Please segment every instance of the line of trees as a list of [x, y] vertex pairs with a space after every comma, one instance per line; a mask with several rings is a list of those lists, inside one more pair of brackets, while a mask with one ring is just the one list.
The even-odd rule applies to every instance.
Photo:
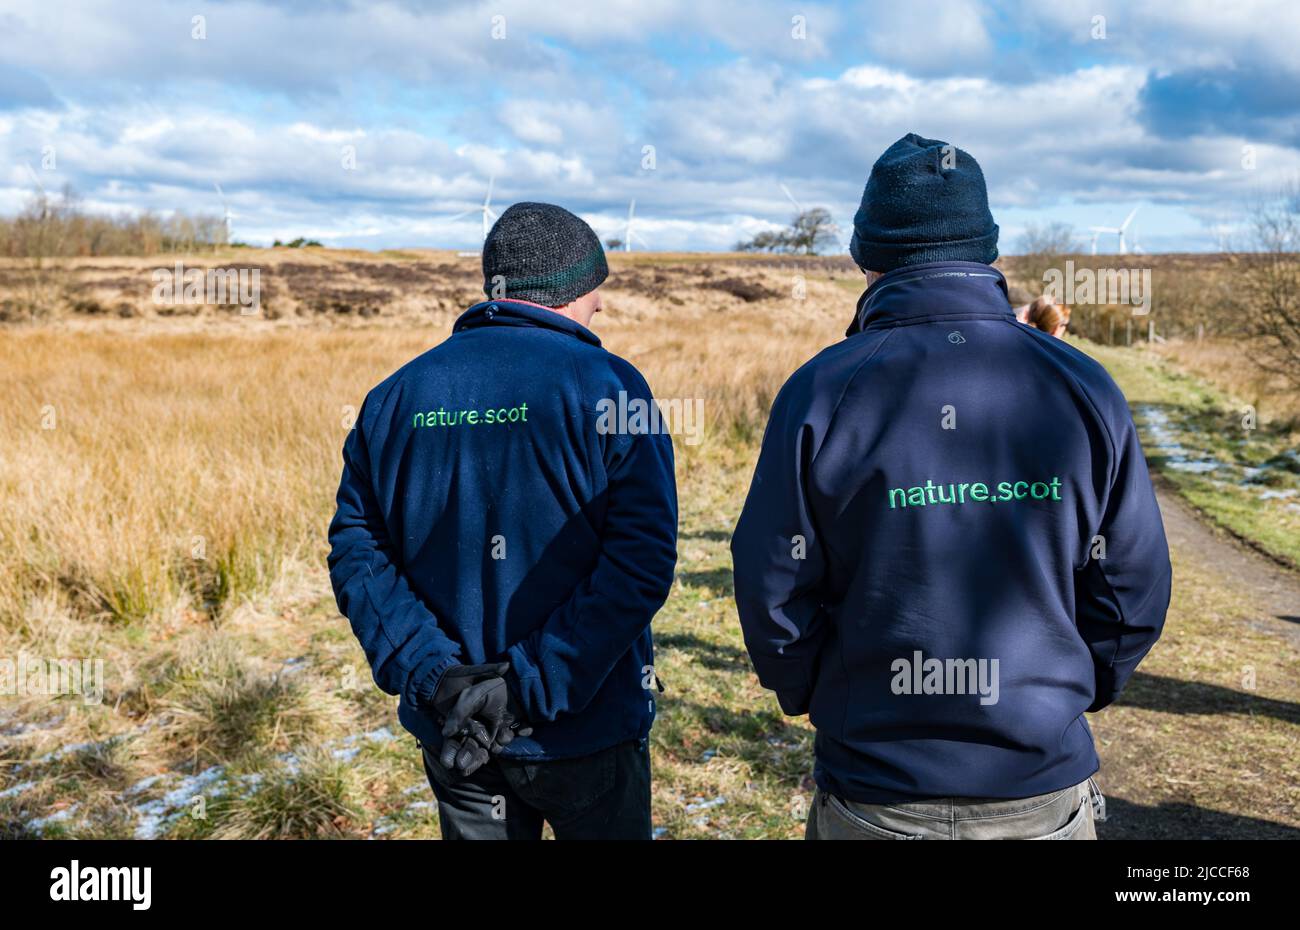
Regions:
[[42, 260], [72, 257], [114, 255], [142, 255], [212, 249], [226, 244], [225, 224], [221, 216], [178, 212], [167, 216], [151, 214], [111, 216], [87, 213], [70, 187], [65, 187], [58, 199], [42, 193], [35, 196], [13, 217], [0, 217], [0, 257]]

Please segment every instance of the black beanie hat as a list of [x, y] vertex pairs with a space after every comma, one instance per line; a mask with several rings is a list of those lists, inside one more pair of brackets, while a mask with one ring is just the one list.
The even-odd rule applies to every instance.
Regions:
[[990, 264], [997, 259], [998, 228], [989, 210], [984, 175], [973, 156], [946, 143], [909, 133], [889, 147], [874, 164], [855, 218], [849, 253], [862, 269], [884, 273], [903, 266], [940, 261], [968, 261]]
[[559, 206], [544, 203], [522, 202], [509, 207], [497, 220], [485, 240], [482, 255], [485, 295], [490, 299], [519, 299], [551, 307], [562, 306], [596, 289], [607, 277], [609, 268], [598, 236], [586, 222]]

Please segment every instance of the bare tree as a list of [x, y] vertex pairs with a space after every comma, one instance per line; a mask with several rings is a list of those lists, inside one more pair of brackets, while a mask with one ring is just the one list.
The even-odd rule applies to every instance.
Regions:
[[1021, 254], [1036, 254], [1063, 255], [1074, 254], [1079, 251], [1079, 242], [1076, 237], [1072, 226], [1063, 222], [1055, 221], [1042, 225], [1031, 223], [1027, 225], [1019, 243]]
[[1045, 285], [1045, 274], [1052, 269], [1058, 269], [1064, 274], [1064, 262], [1067, 256], [1078, 254], [1079, 244], [1070, 225], [1060, 222], [1052, 222], [1044, 225], [1029, 223], [1019, 241], [1020, 260], [1015, 265], [1021, 282], [1036, 296], [1042, 293]]
[[811, 255], [820, 254], [823, 249], [833, 246], [838, 242], [838, 229], [828, 209], [818, 207], [798, 212], [786, 229], [760, 232], [751, 239], [737, 244], [736, 251], [760, 251]]
[[18, 308], [19, 314], [36, 318], [51, 315], [67, 295], [71, 279], [62, 261], [68, 228], [67, 218], [70, 213], [71, 191], [65, 189], [62, 203], [52, 200], [42, 187], [13, 221], [13, 234], [20, 255], [26, 259], [23, 278], [22, 305]]
[[1237, 255], [1239, 272], [1234, 301], [1245, 331], [1257, 340], [1261, 351], [1252, 354], [1255, 361], [1264, 369], [1281, 375], [1294, 385], [1300, 386], [1300, 223], [1300, 189], [1291, 184], [1273, 198], [1256, 206], [1251, 215], [1251, 251]]
[[822, 250], [838, 243], [838, 230], [829, 211], [821, 207], [815, 207], [801, 212], [791, 222], [790, 239], [793, 250], [808, 255], [820, 254]]
[[788, 230], [767, 230], [758, 233], [749, 240], [737, 243], [734, 250], [744, 252], [789, 252]]

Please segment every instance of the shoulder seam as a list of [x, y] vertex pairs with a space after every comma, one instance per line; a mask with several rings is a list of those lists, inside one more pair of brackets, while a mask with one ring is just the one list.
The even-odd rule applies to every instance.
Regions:
[[822, 442], [809, 463], [809, 471], [811, 472], [834, 427], [838, 412], [848, 391], [862, 370], [874, 357], [889, 340], [896, 330], [891, 327], [879, 342], [854, 370], [844, 384], [837, 399], [830, 412], [825, 435]]
[[[1112, 485], [1114, 480], [1113, 469], [1117, 465], [1118, 451], [1118, 446], [1106, 416], [1102, 412], [1088, 389], [1073, 372], [1066, 369], [1065, 373], [1076, 385], [1100, 421], [1108, 443], [1110, 447], [1112, 471], [1108, 476], [1108, 487]], [[1042, 347], [1033, 342], [1033, 338], [1027, 331], [1022, 334], [1030, 340], [1037, 352], [1043, 353]], [[1024, 324], [1015, 324], [1019, 326]]]

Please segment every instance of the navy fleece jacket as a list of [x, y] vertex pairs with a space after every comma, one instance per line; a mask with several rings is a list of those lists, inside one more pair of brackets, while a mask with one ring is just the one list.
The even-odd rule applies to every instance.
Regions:
[[343, 450], [344, 465], [330, 537], [329, 569], [339, 609], [348, 618], [382, 691], [400, 696], [399, 717], [405, 727], [436, 752], [442, 739], [429, 705], [443, 673], [453, 665], [509, 660], [509, 682], [535, 732], [505, 748], [509, 756], [544, 759], [576, 757], [647, 735], [653, 718], [651, 620], [671, 589], [676, 557], [676, 498], [671, 438], [665, 433], [619, 433], [601, 426], [602, 400], [651, 401], [650, 389], [632, 365], [603, 349], [592, 331], [545, 308], [517, 300], [475, 304], [457, 320], [450, 338], [403, 367], [369, 392]]
[[830, 794], [866, 803], [949, 797], [1017, 798], [1046, 793], [1081, 782], [1099, 768], [1085, 714], [1112, 703], [1160, 633], [1169, 601], [1171, 572], [1161, 517], [1126, 400], [1101, 366], [1076, 348], [1015, 321], [1001, 273], [982, 263], [944, 262], [899, 269], [878, 279], [863, 296], [847, 338], [819, 354], [794, 374], [775, 400], [750, 492], [732, 541], [736, 598], [747, 647], [760, 679], [790, 715], [808, 713], [817, 729], [815, 781]]

